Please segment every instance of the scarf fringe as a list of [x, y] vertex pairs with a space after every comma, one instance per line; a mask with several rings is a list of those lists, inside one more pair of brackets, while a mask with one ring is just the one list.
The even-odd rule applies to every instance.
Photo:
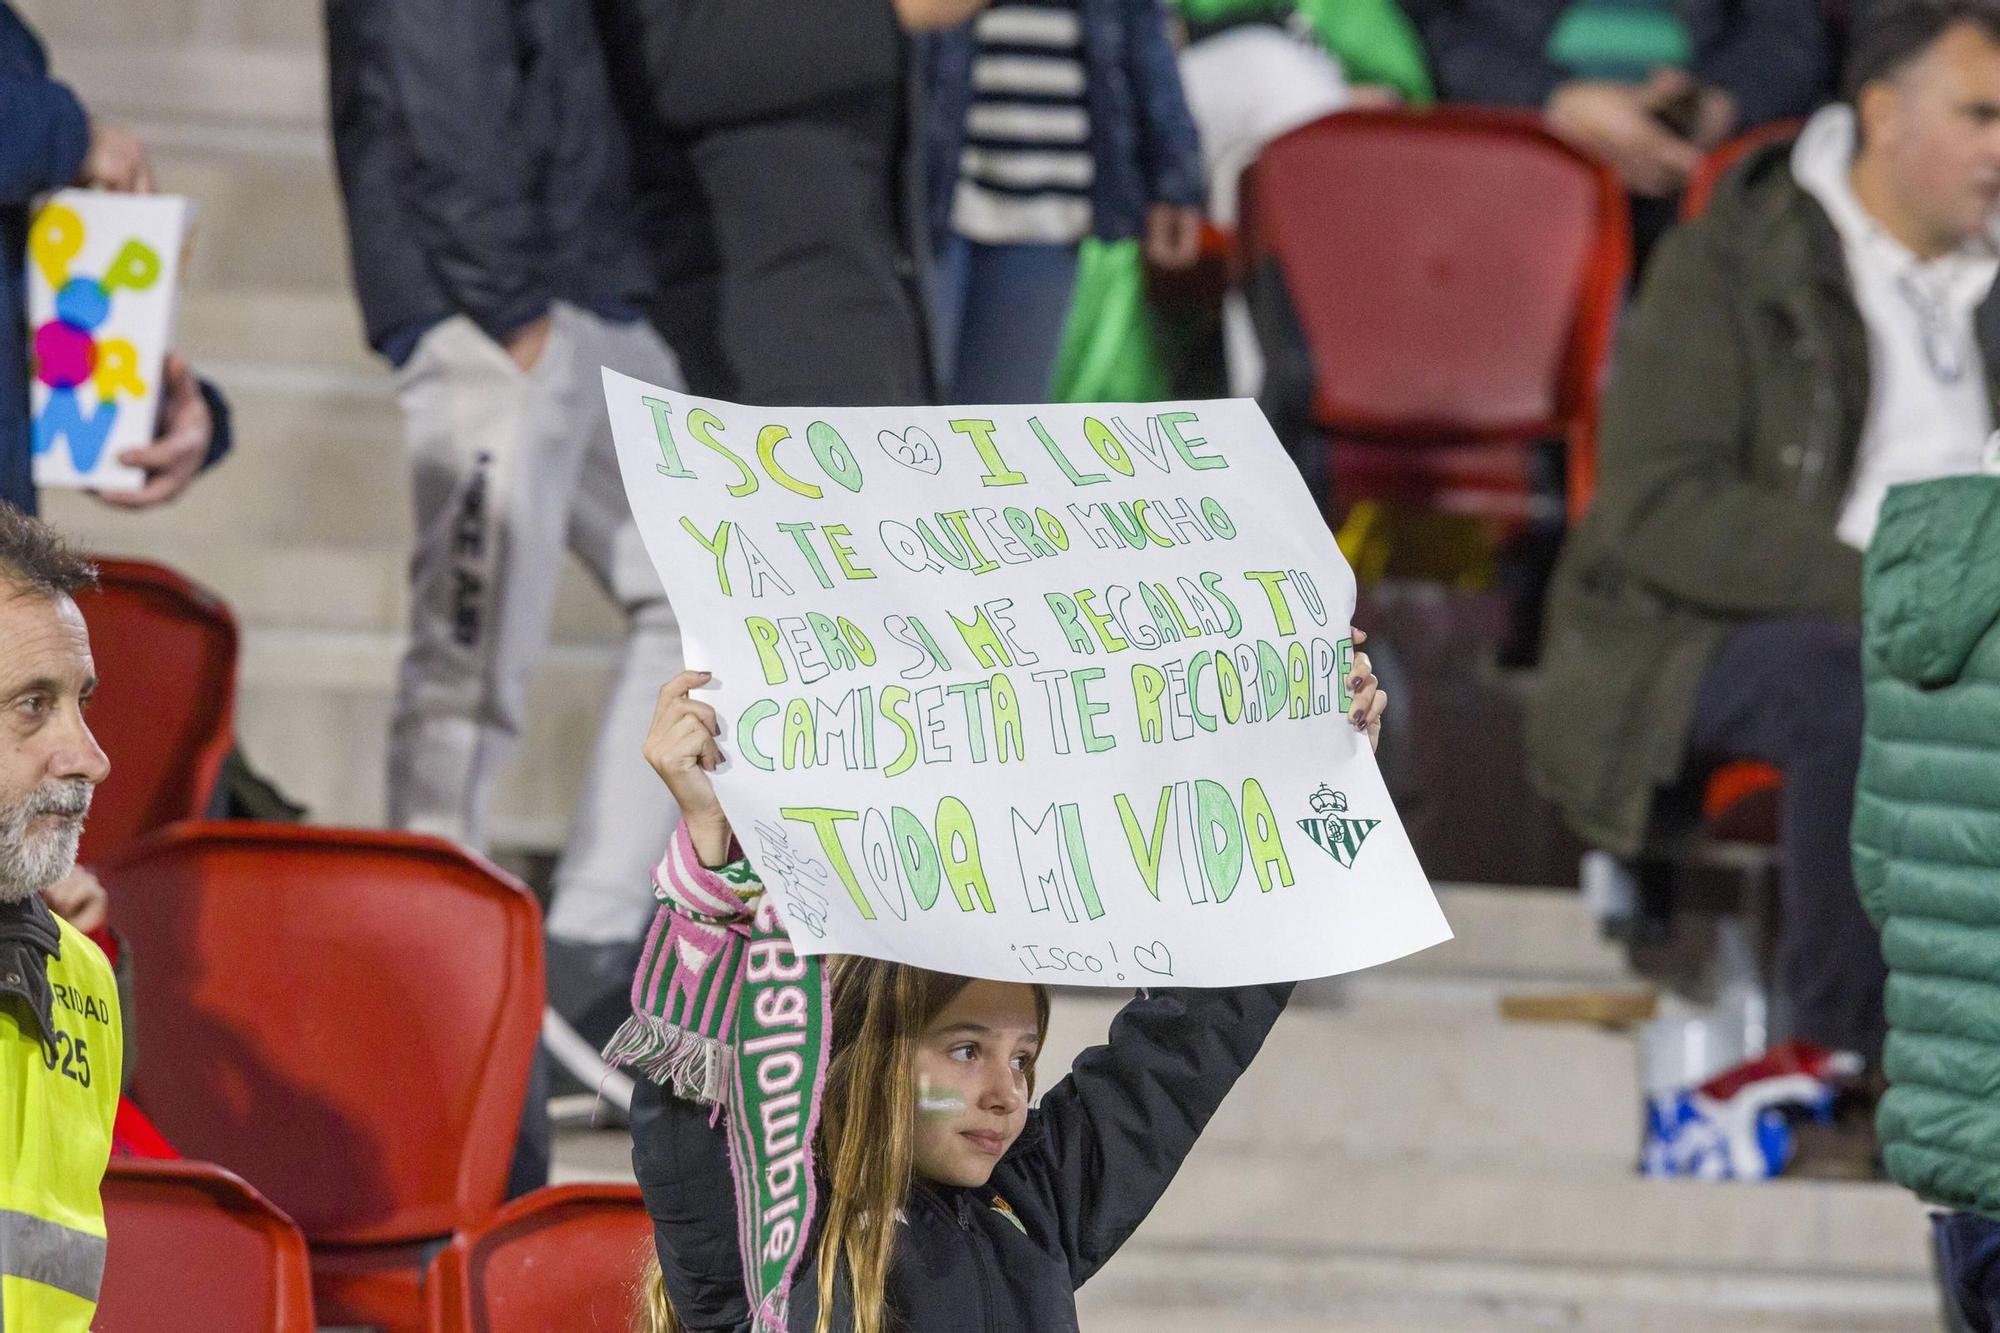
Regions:
[[628, 1017], [604, 1048], [602, 1056], [609, 1067], [635, 1070], [683, 1099], [714, 1107], [727, 1101], [727, 1047], [720, 1041], [669, 1023], [657, 1016], [635, 1013]]

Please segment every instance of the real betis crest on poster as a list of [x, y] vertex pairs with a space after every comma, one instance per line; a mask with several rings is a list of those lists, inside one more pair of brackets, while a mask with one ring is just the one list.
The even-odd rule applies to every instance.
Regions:
[[1347, 818], [1348, 803], [1345, 794], [1322, 784], [1308, 801], [1318, 817], [1298, 820], [1298, 825], [1321, 849], [1329, 853], [1343, 867], [1351, 869], [1369, 833], [1382, 822], [1376, 819]]

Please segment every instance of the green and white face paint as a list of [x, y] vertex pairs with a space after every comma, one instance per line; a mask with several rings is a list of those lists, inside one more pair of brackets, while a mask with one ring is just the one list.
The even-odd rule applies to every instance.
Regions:
[[928, 1074], [919, 1073], [917, 1107], [919, 1115], [944, 1117], [962, 1114], [967, 1109], [965, 1100], [955, 1092], [935, 1089]]

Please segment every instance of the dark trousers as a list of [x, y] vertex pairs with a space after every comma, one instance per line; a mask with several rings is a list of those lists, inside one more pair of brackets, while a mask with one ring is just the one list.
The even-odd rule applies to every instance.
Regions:
[[703, 129], [687, 143], [719, 252], [719, 344], [740, 400], [758, 405], [904, 405], [930, 401], [930, 377], [912, 265], [902, 246], [896, 211], [896, 142], [901, 106], [898, 99], [865, 97], [809, 114]]
[[877, 0], [829, 0], [803, 7], [744, 0], [595, 0], [614, 91], [629, 132], [640, 194], [639, 224], [654, 258], [656, 289], [648, 314], [682, 361], [693, 391], [759, 405], [906, 405], [931, 401], [932, 382], [904, 171], [909, 135], [903, 40], [891, 9]]
[[514, 1152], [510, 1165], [506, 1197], [512, 1200], [549, 1184], [553, 1152], [553, 1126], [549, 1112], [551, 1089], [550, 1055], [545, 1047], [537, 1045]]
[[1700, 682], [1688, 749], [1697, 769], [1736, 759], [1760, 759], [1782, 770], [1782, 933], [1778, 957], [1778, 981], [1789, 1016], [1790, 1035], [1859, 1053], [1877, 1068], [1884, 1034], [1883, 991], [1885, 972], [1876, 928], [1862, 909], [1851, 870], [1850, 827], [1861, 748], [1863, 701], [1858, 627], [1850, 623], [1801, 618], [1752, 621], [1734, 632], [1706, 667]]
[[1957, 1320], [1947, 1326], [1955, 1333], [1993, 1333], [2000, 1328], [2000, 1223], [1971, 1212], [1940, 1212], [1932, 1215], [1934, 1251], [1947, 1314]]

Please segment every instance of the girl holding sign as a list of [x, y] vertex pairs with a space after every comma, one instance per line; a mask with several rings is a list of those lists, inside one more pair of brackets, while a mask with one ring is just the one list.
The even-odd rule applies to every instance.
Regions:
[[[634, 1013], [606, 1056], [643, 1074], [633, 1100], [634, 1166], [655, 1226], [657, 1266], [649, 1266], [642, 1326], [650, 1333], [885, 1333], [891, 1329], [1077, 1329], [1074, 1294], [1143, 1220], [1286, 1004], [1292, 985], [1142, 991], [1115, 1018], [1106, 1044], [1088, 1049], [1032, 1109], [1036, 1062], [1048, 1026], [1049, 996], [1042, 986], [971, 979], [863, 957], [806, 958], [794, 954], [755, 874], [737, 850], [708, 773], [721, 760], [715, 711], [689, 694], [709, 677], [690, 671], [663, 688], [645, 752], [681, 807], [682, 823], [655, 876], [664, 905], [634, 985]], [[1376, 740], [1385, 703], [1365, 654], [1355, 656], [1351, 723]]]

